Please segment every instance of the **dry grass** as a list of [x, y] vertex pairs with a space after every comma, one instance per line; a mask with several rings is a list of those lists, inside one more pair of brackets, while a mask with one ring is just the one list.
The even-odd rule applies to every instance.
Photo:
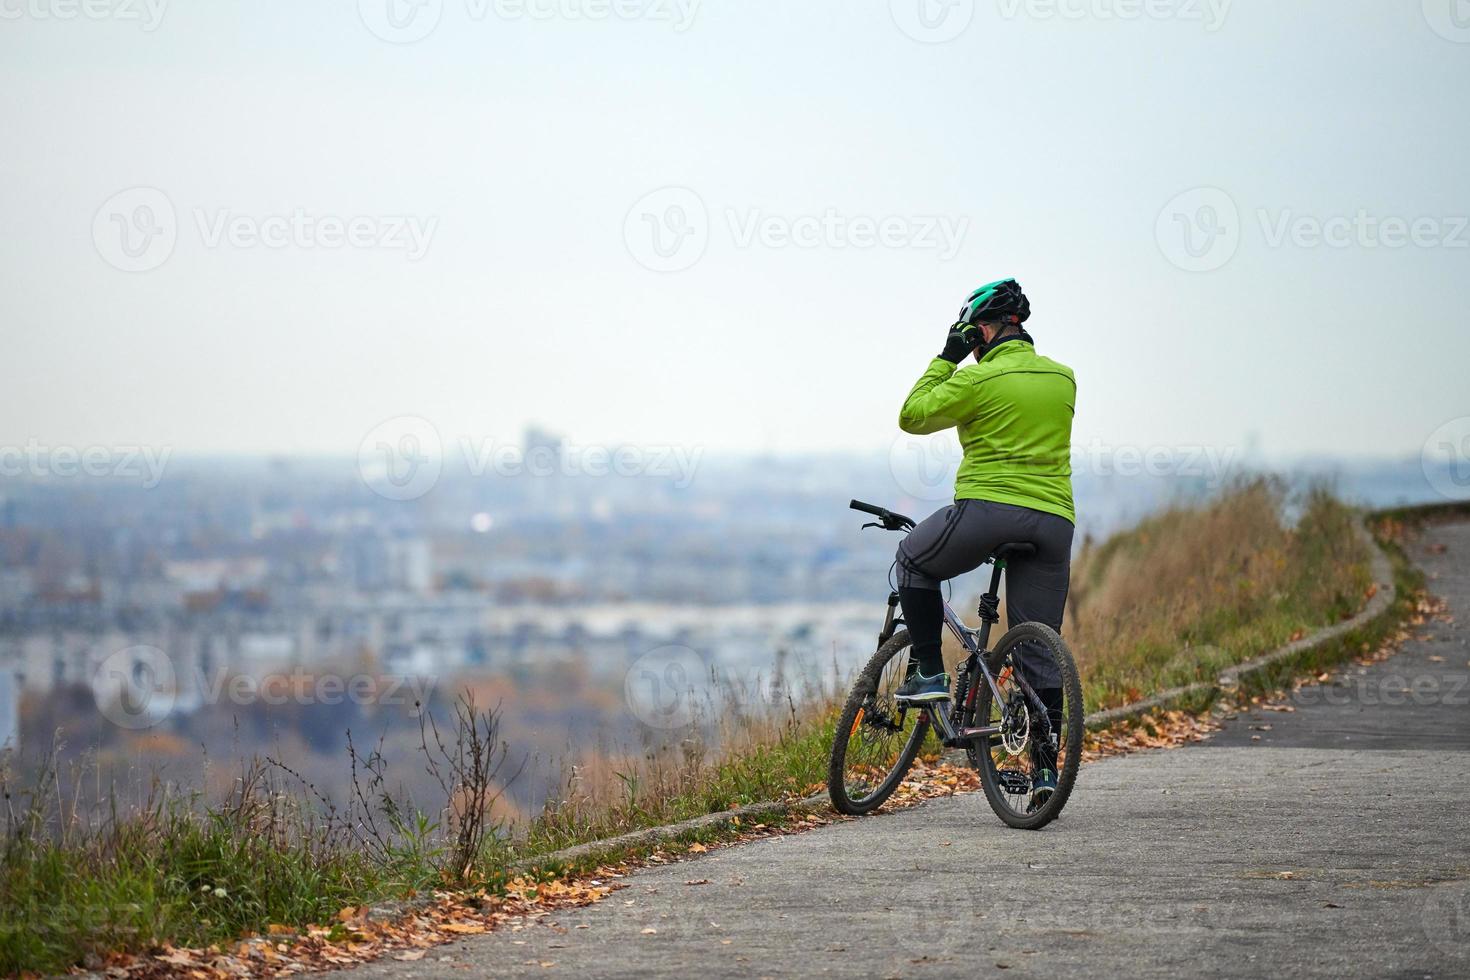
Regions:
[[526, 857], [651, 826], [657, 826], [745, 804], [810, 793], [823, 784], [835, 710], [846, 692], [836, 676], [807, 680], [794, 686], [778, 671], [771, 680], [741, 684], [712, 675], [706, 702], [699, 707], [697, 722], [686, 729], [660, 733], [651, 732], [641, 752], [587, 752], [567, 770], [560, 792], [534, 817], [515, 828], [517, 852]]
[[[1099, 545], [1085, 544], [1073, 567], [1066, 636], [1081, 665], [1089, 709], [1110, 707], [1143, 697], [1155, 691], [1212, 677], [1221, 668], [1280, 646], [1295, 636], [1351, 615], [1362, 606], [1369, 583], [1367, 551], [1353, 532], [1354, 513], [1321, 488], [1308, 491], [1297, 501], [1289, 501], [1281, 484], [1261, 479], [1237, 486], [1206, 506], [1170, 509]], [[1283, 516], [1292, 510], [1298, 514], [1294, 525]]]

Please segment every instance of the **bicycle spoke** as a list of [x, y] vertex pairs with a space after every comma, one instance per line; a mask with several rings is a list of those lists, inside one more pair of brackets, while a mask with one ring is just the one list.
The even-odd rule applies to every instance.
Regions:
[[851, 807], [850, 812], [865, 812], [878, 806], [889, 796], [910, 765], [928, 723], [921, 710], [900, 705], [893, 695], [907, 677], [910, 667], [907, 647], [900, 642], [892, 652], [880, 651], [859, 680], [835, 734], [833, 778], [841, 792], [842, 806]]

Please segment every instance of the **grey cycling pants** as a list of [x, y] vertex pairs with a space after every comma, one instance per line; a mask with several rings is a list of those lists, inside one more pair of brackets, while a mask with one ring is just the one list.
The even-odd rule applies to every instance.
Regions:
[[[942, 582], [978, 568], [1002, 543], [1027, 542], [1037, 549], [1033, 556], [1009, 562], [1005, 573], [1006, 612], [1010, 624], [1038, 621], [1060, 632], [1068, 593], [1073, 524], [1063, 517], [1015, 505], [977, 500], [959, 500], [919, 523], [901, 544], [896, 555], [899, 587], [938, 590]], [[1061, 679], [1050, 657], [1028, 649], [1021, 658], [1028, 682], [1038, 688], [1060, 687]]]

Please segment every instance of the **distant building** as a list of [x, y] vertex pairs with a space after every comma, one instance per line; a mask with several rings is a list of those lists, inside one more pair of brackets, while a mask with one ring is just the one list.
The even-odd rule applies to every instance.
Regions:
[[525, 470], [528, 475], [537, 476], [551, 476], [561, 472], [564, 449], [564, 440], [561, 436], [531, 425], [525, 430], [523, 447]]
[[0, 665], [0, 750], [18, 750], [20, 746], [19, 709], [20, 687], [19, 680], [11, 668]]
[[434, 572], [430, 542], [422, 536], [391, 538], [387, 545], [387, 559], [389, 568], [390, 582], [393, 586], [421, 594], [429, 593], [433, 588]]

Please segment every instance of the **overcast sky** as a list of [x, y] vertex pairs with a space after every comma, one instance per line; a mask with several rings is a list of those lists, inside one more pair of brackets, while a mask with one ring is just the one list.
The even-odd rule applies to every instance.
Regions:
[[1032, 298], [1037, 346], [1077, 371], [1079, 443], [1239, 446], [1254, 432], [1267, 453], [1417, 454], [1434, 429], [1469, 412], [1470, 23], [1451, 0], [1059, 0], [420, 0], [250, 0], [168, 4], [154, 0], [0, 0], [0, 196], [7, 231], [0, 239], [0, 445], [167, 445], [179, 452], [355, 452], [367, 432], [394, 415], [426, 417], [445, 437], [514, 441], [534, 422], [586, 444], [624, 441], [783, 450], [885, 449], [895, 436], [897, 409], [972, 286], [1015, 275]]

